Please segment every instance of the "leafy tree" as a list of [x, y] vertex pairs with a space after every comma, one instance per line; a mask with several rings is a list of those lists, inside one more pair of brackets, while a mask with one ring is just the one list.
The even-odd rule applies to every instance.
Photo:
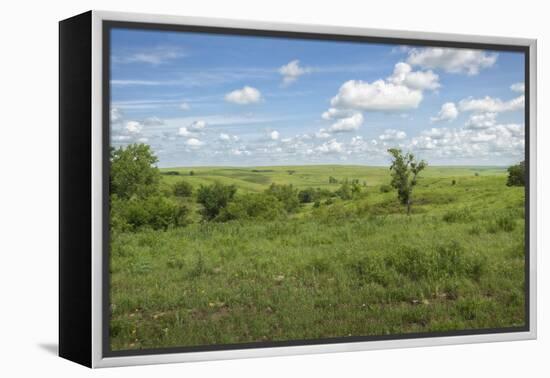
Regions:
[[234, 185], [224, 185], [219, 182], [215, 182], [214, 184], [207, 186], [201, 185], [197, 191], [197, 202], [203, 205], [203, 216], [208, 220], [212, 220], [217, 217], [222, 209], [226, 207], [228, 203], [232, 200], [237, 190]]
[[155, 164], [159, 161], [149, 146], [145, 144], [132, 144], [125, 147], [120, 147], [117, 149], [111, 149], [111, 154], [110, 159], [111, 163], [110, 170], [110, 192], [122, 199], [129, 199], [135, 196], [140, 198], [144, 198], [158, 192], [160, 179], [160, 173]]
[[507, 170], [508, 172], [508, 176], [506, 186], [525, 186], [525, 161], [521, 161], [519, 164], [510, 166]]
[[192, 195], [193, 189], [192, 185], [187, 182], [188, 181], [182, 180], [175, 183], [173, 189], [174, 195], [178, 196], [179, 197], [189, 197]]
[[407, 206], [407, 215], [410, 215], [413, 188], [417, 183], [417, 176], [428, 164], [423, 160], [417, 162], [413, 154], [409, 153], [403, 154], [401, 150], [396, 148], [388, 149], [388, 151], [393, 157], [390, 168], [392, 177], [391, 186], [397, 190], [398, 199], [402, 204]]
[[283, 203], [286, 211], [290, 213], [294, 212], [298, 209], [300, 205], [296, 189], [291, 184], [287, 185], [283, 185], [272, 183], [269, 188], [265, 190], [265, 193], [273, 196]]

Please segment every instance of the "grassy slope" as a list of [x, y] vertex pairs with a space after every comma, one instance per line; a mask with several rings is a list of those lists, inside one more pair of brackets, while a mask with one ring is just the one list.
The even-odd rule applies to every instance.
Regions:
[[[506, 188], [504, 172], [498, 169], [432, 168], [427, 170], [416, 189], [412, 217], [405, 216], [393, 193], [380, 193], [378, 185], [389, 182], [388, 168], [345, 166], [316, 166], [311, 167], [260, 167], [274, 172], [251, 172], [252, 168], [243, 169], [193, 168], [196, 174], [184, 178], [195, 185], [218, 179], [238, 185], [240, 191], [262, 191], [270, 182], [293, 183], [296, 187], [319, 186], [335, 189], [338, 185], [328, 186], [328, 176], [366, 180], [369, 186], [364, 198], [314, 209], [307, 205], [300, 214], [286, 221], [210, 224], [193, 224], [185, 228], [158, 232], [113, 235], [111, 268], [112, 322], [112, 349], [125, 349], [331, 337], [514, 326], [523, 324], [523, 225], [523, 188]], [[163, 176], [168, 183], [182, 176]], [[289, 168], [297, 171], [292, 176], [286, 172]]]

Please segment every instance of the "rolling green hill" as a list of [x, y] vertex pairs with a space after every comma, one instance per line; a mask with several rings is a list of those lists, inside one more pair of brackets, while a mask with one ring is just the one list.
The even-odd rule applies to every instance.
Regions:
[[170, 168], [161, 170], [166, 193], [177, 180], [184, 180], [196, 187], [217, 181], [236, 185], [238, 194], [264, 191], [271, 183], [292, 184], [297, 188], [316, 187], [336, 190], [340, 183], [329, 184], [328, 179], [357, 179], [367, 184], [360, 196], [351, 200], [336, 199], [322, 202], [315, 208], [311, 203], [301, 205], [300, 210], [284, 219], [268, 220], [249, 219], [224, 222], [204, 222], [200, 220], [200, 207], [192, 196], [187, 200], [195, 218], [191, 224], [162, 231], [115, 232], [111, 236], [111, 343], [113, 350], [288, 340], [367, 335], [379, 335], [510, 327], [522, 326], [525, 321], [524, 304], [524, 187], [506, 187], [505, 169], [490, 167], [430, 167], [423, 172], [413, 195], [412, 215], [407, 216], [394, 191], [384, 192], [380, 187], [390, 181], [388, 167], [324, 166]]

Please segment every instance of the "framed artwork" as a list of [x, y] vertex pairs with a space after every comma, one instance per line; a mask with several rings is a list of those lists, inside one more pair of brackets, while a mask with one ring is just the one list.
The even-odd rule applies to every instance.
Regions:
[[60, 356], [88, 366], [97, 367], [525, 339], [536, 338], [536, 213], [536, 40], [456, 35], [91, 11], [60, 22]]

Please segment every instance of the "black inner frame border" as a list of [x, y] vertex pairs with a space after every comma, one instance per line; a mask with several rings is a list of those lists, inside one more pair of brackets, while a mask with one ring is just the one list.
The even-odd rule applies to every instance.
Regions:
[[[381, 37], [302, 32], [279, 31], [193, 25], [150, 23], [125, 21], [103, 20], [102, 25], [102, 179], [102, 293], [102, 357], [118, 357], [230, 350], [285, 347], [360, 342], [476, 335], [523, 332], [528, 332], [530, 328], [530, 178], [530, 47], [510, 44], [498, 44], [470, 42], [458, 42], [442, 40], [428, 40], [409, 38]], [[462, 48], [524, 53], [524, 63], [525, 104], [524, 109], [526, 184], [525, 185], [524, 273], [525, 303], [524, 316], [524, 325], [515, 327], [458, 330], [442, 332], [425, 332], [385, 335], [336, 337], [332, 338], [220, 344], [193, 346], [165, 347], [134, 350], [111, 350], [109, 329], [110, 323], [110, 215], [109, 201], [110, 189], [109, 185], [110, 169], [110, 108], [111, 100], [110, 81], [111, 33], [113, 29], [145, 30], [163, 32], [182, 32], [227, 35], [309, 40], [336, 41], [377, 44]]]

